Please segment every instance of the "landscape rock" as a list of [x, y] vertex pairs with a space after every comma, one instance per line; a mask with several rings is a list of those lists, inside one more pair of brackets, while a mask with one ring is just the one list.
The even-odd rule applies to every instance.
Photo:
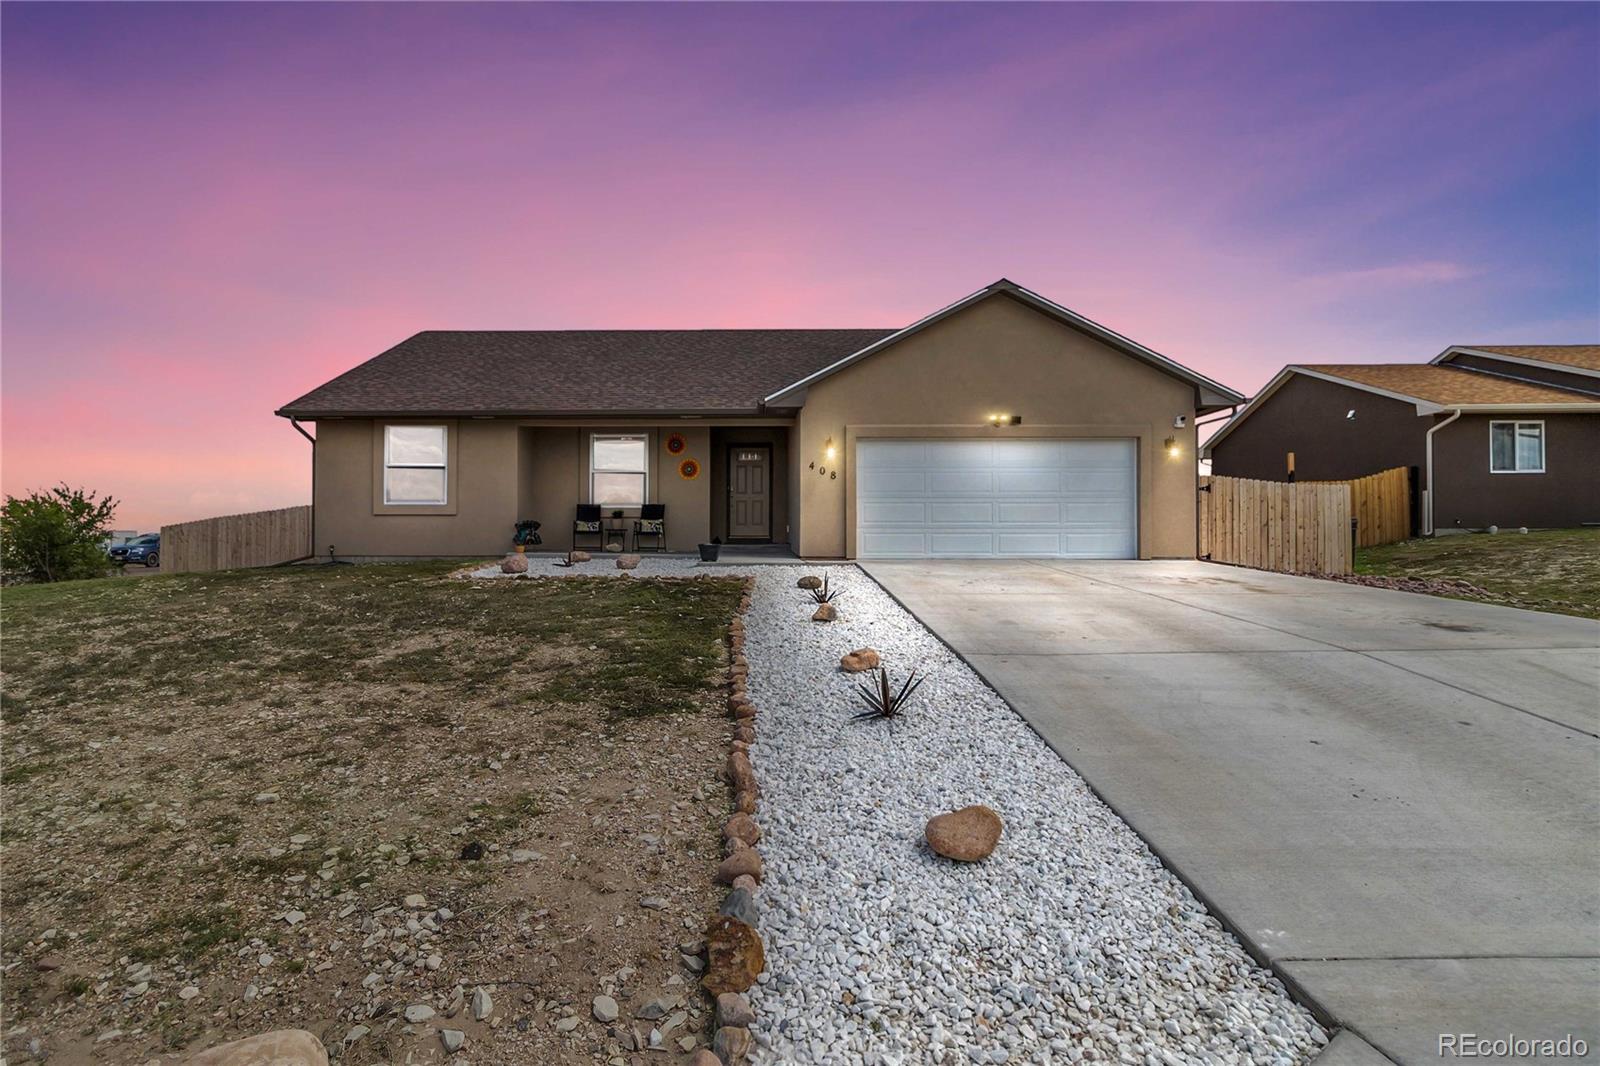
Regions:
[[623, 554], [618, 557], [616, 561], [617, 568], [623, 570], [632, 570], [638, 567], [641, 561], [641, 556], [634, 554]]
[[746, 847], [727, 856], [718, 866], [715, 877], [718, 883], [729, 885], [739, 876], [750, 876], [759, 882], [762, 878], [763, 870], [762, 860], [759, 852], [755, 848]]
[[737, 1066], [746, 1062], [753, 1043], [749, 1029], [741, 1027], [722, 1027], [716, 1031], [713, 1047], [720, 1061], [725, 1066]]
[[260, 1034], [205, 1050], [187, 1060], [189, 1066], [328, 1066], [328, 1055], [320, 1040], [309, 1031], [298, 1029], [283, 1029]]
[[574, 550], [568, 554], [568, 561], [572, 563], [583, 563], [591, 561], [591, 557], [590, 553], [580, 550]]
[[736, 877], [732, 883], [732, 887], [736, 889], [743, 889], [748, 891], [753, 895], [756, 891], [758, 887], [757, 881], [751, 875], [741, 875]]
[[755, 984], [765, 966], [765, 952], [761, 939], [752, 926], [734, 917], [721, 915], [711, 920], [707, 928], [707, 969], [701, 983], [715, 996], [725, 992], [743, 992]]
[[427, 909], [427, 901], [425, 895], [418, 893], [407, 895], [404, 899], [403, 904], [407, 910], [418, 911]]
[[471, 1010], [473, 1018], [478, 1021], [484, 1021], [492, 1014], [494, 1007], [493, 998], [486, 988], [479, 986], [474, 990], [471, 1000]]
[[462, 1030], [450, 1029], [440, 1029], [439, 1034], [440, 1042], [446, 1052], [452, 1054], [460, 1050], [465, 1044], [465, 1034]]
[[592, 1000], [592, 1012], [595, 1019], [603, 1023], [608, 1023], [616, 1021], [620, 1012], [619, 1006], [616, 1000], [608, 995], [599, 995]]
[[670, 993], [658, 993], [635, 1012], [635, 1017], [648, 1021], [652, 1021], [662, 1018], [681, 1004], [682, 1000], [680, 996]]
[[724, 992], [716, 996], [716, 1027], [747, 1027], [754, 1023], [755, 1017], [754, 1011], [746, 998], [741, 994], [733, 992]]
[[737, 839], [752, 845], [758, 843], [761, 837], [761, 829], [750, 815], [743, 813], [735, 813], [728, 821], [724, 828], [724, 837], [728, 839]]
[[754, 770], [748, 756], [742, 752], [732, 751], [729, 756], [727, 764], [728, 778], [730, 783], [736, 791], [745, 791], [758, 792]]
[[500, 564], [501, 572], [508, 574], [524, 574], [528, 572], [529, 562], [526, 554], [512, 553], [504, 557]]
[[414, 1004], [406, 1007], [404, 1011], [405, 1022], [412, 1024], [419, 1024], [432, 1018], [435, 1013], [434, 1008], [426, 1004]]
[[719, 914], [735, 917], [753, 927], [757, 924], [756, 912], [753, 893], [745, 888], [734, 888], [719, 907]]
[[822, 588], [822, 579], [813, 575], [807, 575], [799, 578], [796, 583], [798, 588], [809, 590]]
[[569, 1033], [575, 1030], [581, 1022], [575, 1015], [559, 1018], [555, 1023], [555, 1028], [559, 1031]]
[[609, 553], [622, 553], [623, 547], [619, 542], [610, 542], [605, 545], [605, 551]]
[[935, 816], [928, 821], [925, 828], [925, 836], [931, 848], [940, 855], [963, 862], [974, 862], [984, 859], [992, 853], [1002, 835], [1003, 823], [999, 815], [989, 807], [982, 805], [972, 805], [959, 810]]
[[865, 647], [853, 651], [843, 656], [840, 661], [840, 668], [847, 673], [858, 673], [878, 668], [881, 664], [881, 656], [877, 651], [869, 647]]
[[704, 1049], [696, 1050], [690, 1061], [690, 1066], [722, 1066], [721, 1060], [711, 1051]]
[[754, 791], [742, 790], [735, 794], [735, 808], [738, 812], [754, 815], [757, 810], [758, 797]]
[[831, 603], [823, 603], [818, 605], [811, 618], [812, 621], [821, 622], [831, 622], [836, 620], [838, 616], [837, 608]]

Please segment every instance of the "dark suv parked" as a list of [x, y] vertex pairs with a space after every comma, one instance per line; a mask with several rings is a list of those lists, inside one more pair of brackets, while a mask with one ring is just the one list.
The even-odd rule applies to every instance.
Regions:
[[159, 563], [160, 534], [148, 534], [137, 537], [125, 544], [112, 547], [109, 551], [110, 560], [116, 564], [141, 563], [148, 567], [157, 567]]

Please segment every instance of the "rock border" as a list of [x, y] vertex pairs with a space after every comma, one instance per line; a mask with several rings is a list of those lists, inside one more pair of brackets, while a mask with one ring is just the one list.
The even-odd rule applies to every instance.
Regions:
[[730, 888], [717, 914], [707, 918], [707, 967], [701, 985], [716, 1002], [716, 1027], [712, 1051], [697, 1052], [694, 1066], [736, 1066], [745, 1062], [755, 1043], [749, 1029], [755, 1013], [743, 994], [765, 969], [764, 945], [756, 928], [754, 899], [764, 874], [761, 854], [757, 846], [762, 833], [753, 816], [758, 812], [760, 790], [749, 755], [754, 740], [757, 709], [748, 694], [749, 662], [745, 655], [745, 615], [750, 611], [757, 578], [746, 575], [735, 615], [729, 626], [728, 709], [734, 724], [725, 774], [733, 794], [733, 810], [724, 827], [725, 856], [715, 871], [715, 881]]

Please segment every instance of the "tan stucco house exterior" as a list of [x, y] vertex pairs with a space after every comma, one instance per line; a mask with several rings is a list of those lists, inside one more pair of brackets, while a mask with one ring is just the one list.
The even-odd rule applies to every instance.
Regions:
[[285, 405], [276, 414], [315, 427], [313, 450], [315, 551], [359, 558], [487, 555], [507, 551], [517, 521], [537, 520], [546, 550], [570, 548], [577, 505], [595, 503], [625, 527], [646, 503], [664, 505], [667, 549], [692, 552], [699, 542], [786, 544], [803, 557], [1192, 557], [1195, 550], [1196, 417], [1242, 403], [1243, 396], [1010, 281], [1000, 280], [902, 329], [423, 332]]

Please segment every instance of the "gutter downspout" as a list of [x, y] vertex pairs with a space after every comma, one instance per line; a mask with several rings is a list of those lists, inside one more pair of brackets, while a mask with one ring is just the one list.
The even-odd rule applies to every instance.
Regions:
[[307, 546], [307, 552], [304, 558], [309, 558], [315, 555], [315, 510], [316, 488], [316, 461], [315, 456], [316, 438], [307, 432], [297, 419], [290, 417], [291, 424], [295, 430], [309, 441], [313, 449], [312, 474], [312, 493], [311, 542]]
[[1436, 496], [1433, 459], [1434, 451], [1434, 433], [1460, 418], [1464, 412], [1457, 407], [1448, 418], [1436, 423], [1426, 431], [1425, 438], [1426, 488], [1426, 508], [1424, 534], [1430, 536], [1434, 535], [1434, 517]]

